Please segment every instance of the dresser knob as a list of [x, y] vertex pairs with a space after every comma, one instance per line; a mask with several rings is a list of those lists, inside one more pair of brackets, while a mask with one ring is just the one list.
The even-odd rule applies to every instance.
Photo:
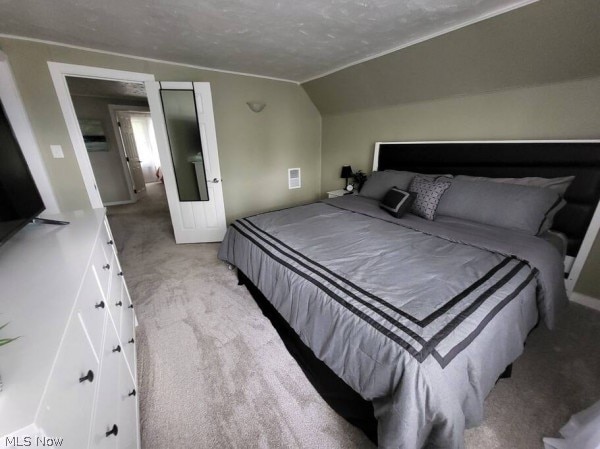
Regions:
[[123, 271], [119, 271], [121, 272], [117, 273], [118, 276], [123, 276]]
[[121, 305], [122, 307], [122, 302], [121, 300], [117, 302], [116, 301], [115, 305], [120, 307]]
[[134, 308], [133, 304], [131, 304], [127, 307], [130, 309], [133, 309]]
[[115, 425], [113, 425], [112, 429], [111, 429], [105, 433], [106, 437], [108, 437], [112, 435], [117, 436], [118, 432], [118, 427], [115, 423]]
[[95, 304], [95, 306], [93, 306], [97, 309], [100, 308], [104, 308], [105, 306], [105, 305], [104, 301], [100, 301], [99, 303]]
[[93, 371], [89, 370], [85, 376], [79, 378], [79, 382], [82, 383], [86, 381], [93, 382], [94, 378], [94, 374]]
[[120, 345], [117, 345], [116, 348], [112, 349], [113, 354], [114, 353], [117, 352], [121, 352], [121, 348]]
[[131, 338], [128, 342], [129, 344], [133, 344], [135, 342], [134, 338]]
[[107, 264], [101, 267], [105, 270], [109, 270], [110, 268], [110, 264]]
[[136, 390], [134, 388], [128, 395], [129, 397], [134, 396], [135, 398], [136, 394]]
[[106, 243], [109, 245], [113, 245], [114, 241], [113, 243], [113, 240], [110, 240]]

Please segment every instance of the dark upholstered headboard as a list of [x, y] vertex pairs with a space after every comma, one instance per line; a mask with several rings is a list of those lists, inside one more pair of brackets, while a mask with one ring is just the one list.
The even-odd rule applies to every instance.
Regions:
[[566, 193], [565, 198], [567, 205], [556, 217], [553, 229], [564, 233], [568, 239], [567, 255], [576, 257], [582, 245], [600, 199], [600, 141], [488, 141], [448, 142], [380, 142], [376, 144], [373, 170], [395, 169], [427, 173], [444, 173], [494, 177], [516, 177], [537, 176], [546, 178], [574, 175], [575, 179]]

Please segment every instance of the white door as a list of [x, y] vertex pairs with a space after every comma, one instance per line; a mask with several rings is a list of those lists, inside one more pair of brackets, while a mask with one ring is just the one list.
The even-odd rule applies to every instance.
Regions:
[[147, 95], [153, 122], [176, 243], [188, 243], [221, 241], [225, 235], [226, 225], [217, 143], [210, 84], [205, 82], [146, 82]]
[[142, 170], [142, 161], [140, 160], [131, 120], [132, 116], [132, 112], [122, 111], [117, 111], [117, 123], [122, 142], [128, 169], [132, 180], [134, 192], [139, 197], [144, 194], [146, 189], [143, 171]]

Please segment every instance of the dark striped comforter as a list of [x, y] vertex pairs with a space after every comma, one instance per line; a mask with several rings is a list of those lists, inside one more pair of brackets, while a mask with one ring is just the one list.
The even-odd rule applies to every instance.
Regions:
[[[343, 198], [259, 215], [239, 220], [232, 224], [220, 249], [219, 257], [241, 269], [272, 303], [314, 353], [356, 391], [375, 405], [380, 447], [399, 448], [439, 447], [456, 449], [462, 447], [464, 428], [481, 422], [483, 401], [501, 372], [521, 354], [526, 336], [538, 321], [539, 311], [550, 324], [557, 307], [546, 302], [562, 303], [560, 286], [543, 280], [556, 275], [555, 263], [561, 266], [560, 255], [546, 242], [534, 237], [457, 223], [429, 222], [410, 215], [398, 221], [379, 209], [375, 202], [358, 197]], [[515, 252], [511, 245], [522, 248]]]

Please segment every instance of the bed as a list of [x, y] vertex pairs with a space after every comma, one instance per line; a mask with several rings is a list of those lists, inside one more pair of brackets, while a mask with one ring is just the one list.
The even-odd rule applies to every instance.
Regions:
[[[348, 195], [311, 204], [247, 217], [232, 223], [219, 250], [219, 258], [238, 268], [238, 276], [271, 321], [313, 385], [336, 411], [361, 429], [382, 448], [459, 448], [464, 446], [463, 430], [483, 421], [483, 401], [498, 379], [522, 352], [527, 336], [541, 320], [551, 329], [567, 302], [563, 255], [547, 240], [521, 232], [449, 217], [427, 220], [409, 213], [398, 219], [381, 209], [378, 200], [358, 195]], [[600, 146], [596, 142], [543, 143], [383, 143], [376, 145], [374, 170], [404, 170], [425, 174], [444, 173], [497, 177], [506, 176], [577, 176], [565, 196], [568, 205], [556, 215], [554, 229], [566, 235], [566, 254], [576, 259], [585, 240], [600, 194]], [[585, 215], [576, 227], [569, 218], [575, 211]]]

